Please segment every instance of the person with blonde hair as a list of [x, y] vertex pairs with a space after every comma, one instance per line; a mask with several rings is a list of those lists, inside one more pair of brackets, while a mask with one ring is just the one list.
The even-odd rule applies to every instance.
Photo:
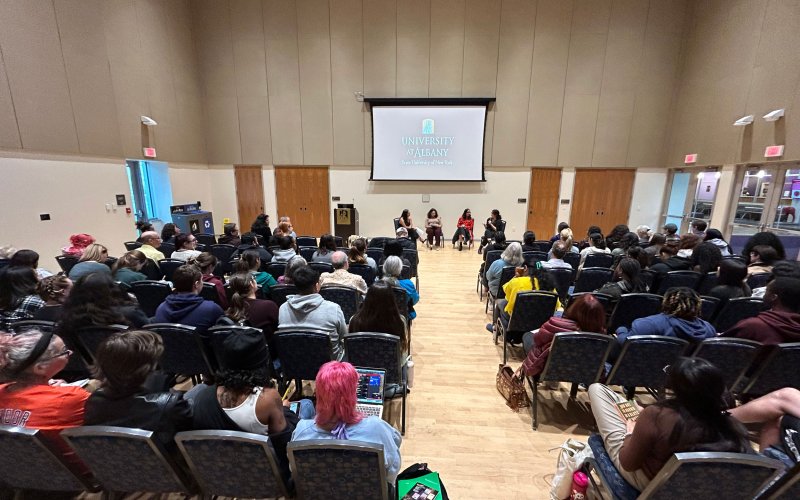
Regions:
[[106, 247], [100, 244], [93, 243], [87, 247], [80, 258], [78, 263], [73, 266], [68, 273], [70, 278], [75, 281], [86, 275], [94, 273], [99, 273], [111, 275], [111, 268], [104, 263], [108, 260], [108, 252]]
[[140, 250], [132, 250], [122, 255], [114, 264], [112, 270], [114, 280], [129, 285], [134, 282], [139, 281], [146, 280], [147, 276], [140, 272], [147, 260], [146, 256]]

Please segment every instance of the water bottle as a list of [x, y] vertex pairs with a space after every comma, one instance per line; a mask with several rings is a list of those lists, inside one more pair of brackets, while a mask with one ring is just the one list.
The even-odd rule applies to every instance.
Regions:
[[583, 471], [577, 471], [573, 474], [573, 478], [571, 490], [570, 500], [585, 500], [589, 481], [588, 477]]
[[414, 373], [414, 364], [413, 360], [409, 359], [406, 364], [407, 370], [407, 383], [409, 388], [413, 387]]

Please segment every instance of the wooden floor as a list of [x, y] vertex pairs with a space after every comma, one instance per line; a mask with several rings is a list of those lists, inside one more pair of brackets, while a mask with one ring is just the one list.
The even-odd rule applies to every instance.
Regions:
[[[420, 245], [419, 283], [420, 301], [416, 309], [418, 315], [413, 325], [412, 352], [415, 368], [414, 385], [407, 402], [407, 427], [401, 450], [404, 468], [416, 462], [427, 462], [430, 468], [439, 472], [452, 499], [528, 499], [549, 498], [549, 489], [557, 458], [557, 451], [548, 451], [574, 436], [584, 441], [594, 426], [585, 392], [579, 392], [578, 403], [568, 402], [568, 386], [563, 383], [558, 391], [540, 390], [539, 431], [533, 432], [529, 410], [514, 414], [504, 403], [495, 386], [495, 376], [502, 357], [502, 348], [493, 344], [491, 335], [484, 327], [492, 318], [486, 314], [476, 292], [476, 277], [481, 258], [475, 250], [459, 252], [448, 243], [444, 249], [430, 251]], [[400, 402], [392, 402], [390, 419], [399, 426]], [[521, 362], [521, 350], [509, 360], [515, 370]]]

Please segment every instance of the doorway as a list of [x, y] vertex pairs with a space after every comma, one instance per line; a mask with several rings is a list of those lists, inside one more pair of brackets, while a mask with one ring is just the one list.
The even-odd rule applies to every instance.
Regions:
[[250, 226], [255, 220], [258, 215], [264, 212], [264, 194], [262, 174], [262, 166], [258, 165], [235, 165], [234, 169], [238, 219], [238, 224], [241, 232], [249, 231]]
[[278, 212], [277, 217], [289, 216], [298, 235], [309, 235], [318, 237], [323, 234], [331, 233], [331, 227], [329, 193], [329, 180], [328, 167], [275, 167], [276, 203]]
[[151, 222], [156, 230], [160, 231], [164, 224], [172, 221], [170, 206], [173, 205], [173, 200], [168, 165], [162, 162], [139, 160], [126, 160], [127, 173], [131, 197], [131, 208], [136, 220], [142, 220]]
[[572, 198], [572, 208], [570, 218], [570, 226], [576, 239], [582, 239], [591, 225], [597, 225], [607, 234], [615, 225], [628, 223], [635, 173], [634, 169], [576, 169], [575, 181]]
[[529, 192], [528, 212], [526, 228], [536, 234], [539, 239], [547, 239], [555, 230], [559, 199], [561, 176], [561, 170], [556, 168], [532, 168]]
[[688, 170], [682, 169], [672, 171], [672, 177], [666, 205], [666, 212], [663, 216], [665, 224], [672, 223], [678, 227], [678, 234], [688, 233], [690, 224], [694, 221], [701, 220], [709, 224], [712, 216], [720, 175], [717, 170], [702, 169]]

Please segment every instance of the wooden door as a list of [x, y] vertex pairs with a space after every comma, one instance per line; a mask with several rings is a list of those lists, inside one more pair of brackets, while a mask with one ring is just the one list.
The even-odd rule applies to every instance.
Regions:
[[561, 170], [554, 168], [531, 168], [531, 174], [530, 189], [528, 201], [528, 212], [526, 228], [535, 233], [538, 239], [547, 239], [555, 232], [560, 190]]
[[236, 165], [234, 168], [236, 192], [238, 216], [238, 225], [241, 233], [248, 232], [251, 225], [258, 215], [264, 212], [264, 196], [262, 176], [262, 166], [258, 165]]
[[598, 225], [606, 235], [616, 224], [627, 224], [635, 174], [635, 170], [629, 169], [577, 169], [572, 197], [572, 205], [570, 219], [570, 224], [576, 239], [583, 239], [590, 225]]
[[289, 216], [297, 234], [314, 236], [318, 237], [323, 234], [331, 233], [328, 167], [275, 167], [276, 199], [278, 213], [276, 219], [276, 225], [279, 216]]

